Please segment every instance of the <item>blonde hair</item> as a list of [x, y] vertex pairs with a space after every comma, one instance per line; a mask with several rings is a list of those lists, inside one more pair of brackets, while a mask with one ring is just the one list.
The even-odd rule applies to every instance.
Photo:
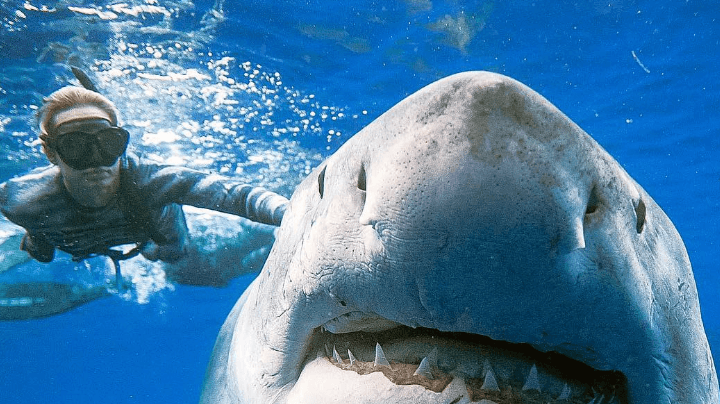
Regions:
[[45, 146], [46, 141], [54, 136], [54, 130], [53, 119], [56, 114], [69, 109], [75, 106], [84, 105], [88, 105], [93, 106], [107, 112], [110, 118], [110, 123], [115, 127], [118, 122], [118, 112], [114, 104], [109, 99], [98, 93], [81, 87], [69, 86], [56, 91], [45, 98], [42, 106], [38, 112], [38, 121], [40, 132], [39, 136]]

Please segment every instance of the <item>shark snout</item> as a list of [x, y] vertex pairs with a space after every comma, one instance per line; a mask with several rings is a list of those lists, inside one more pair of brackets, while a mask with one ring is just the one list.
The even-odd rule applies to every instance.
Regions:
[[596, 142], [540, 95], [510, 78], [486, 72], [468, 72], [446, 78], [406, 98], [344, 144], [296, 189], [265, 267], [234, 308], [220, 334], [206, 385], [205, 402], [425, 403], [524, 402], [603, 404], [717, 403], [717, 376], [704, 331], [690, 262], [680, 236], [662, 210]]

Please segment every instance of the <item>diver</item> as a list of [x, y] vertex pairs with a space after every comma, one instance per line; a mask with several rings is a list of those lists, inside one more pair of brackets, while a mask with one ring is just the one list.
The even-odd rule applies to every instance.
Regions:
[[[256, 222], [279, 226], [288, 202], [287, 198], [259, 187], [238, 183], [228, 178], [182, 167], [161, 165], [146, 161], [127, 151], [130, 133], [118, 124], [118, 111], [112, 102], [100, 93], [83, 87], [67, 86], [47, 96], [38, 112], [39, 136], [43, 151], [53, 166], [8, 181], [0, 185], [0, 210], [4, 216], [26, 230], [20, 246], [38, 261], [48, 263], [54, 259], [56, 249], [69, 253], [76, 262], [96, 255], [106, 255], [112, 259], [116, 269], [118, 288], [122, 286], [119, 261], [141, 253], [148, 260], [176, 262], [187, 254], [189, 244], [188, 229], [181, 205], [189, 205], [237, 215]], [[135, 248], [126, 253], [113, 247], [135, 244]]]

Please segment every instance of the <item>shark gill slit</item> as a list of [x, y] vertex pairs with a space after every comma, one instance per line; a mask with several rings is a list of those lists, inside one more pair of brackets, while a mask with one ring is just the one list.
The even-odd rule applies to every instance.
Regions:
[[318, 176], [318, 187], [320, 198], [322, 199], [324, 195], [324, 182], [325, 174], [327, 166], [324, 166], [322, 170]]
[[360, 192], [361, 196], [361, 215], [365, 212], [366, 194], [366, 171], [364, 165], [365, 164], [361, 164], [357, 180], [357, 187]]
[[358, 189], [362, 191], [366, 191], [366, 171], [364, 167], [364, 164], [361, 164], [361, 165], [358, 176], [357, 185]]
[[646, 206], [643, 200], [640, 198], [635, 206], [636, 222], [636, 230], [638, 234], [642, 233], [645, 225], [646, 215]]

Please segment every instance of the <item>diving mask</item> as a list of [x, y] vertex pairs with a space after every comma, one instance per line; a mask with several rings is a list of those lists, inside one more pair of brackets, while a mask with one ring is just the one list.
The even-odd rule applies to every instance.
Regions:
[[94, 167], [107, 166], [112, 166], [125, 151], [129, 141], [129, 131], [119, 127], [109, 127], [92, 133], [76, 131], [61, 134], [49, 141], [48, 146], [56, 150], [63, 162], [75, 170], [83, 170]]

